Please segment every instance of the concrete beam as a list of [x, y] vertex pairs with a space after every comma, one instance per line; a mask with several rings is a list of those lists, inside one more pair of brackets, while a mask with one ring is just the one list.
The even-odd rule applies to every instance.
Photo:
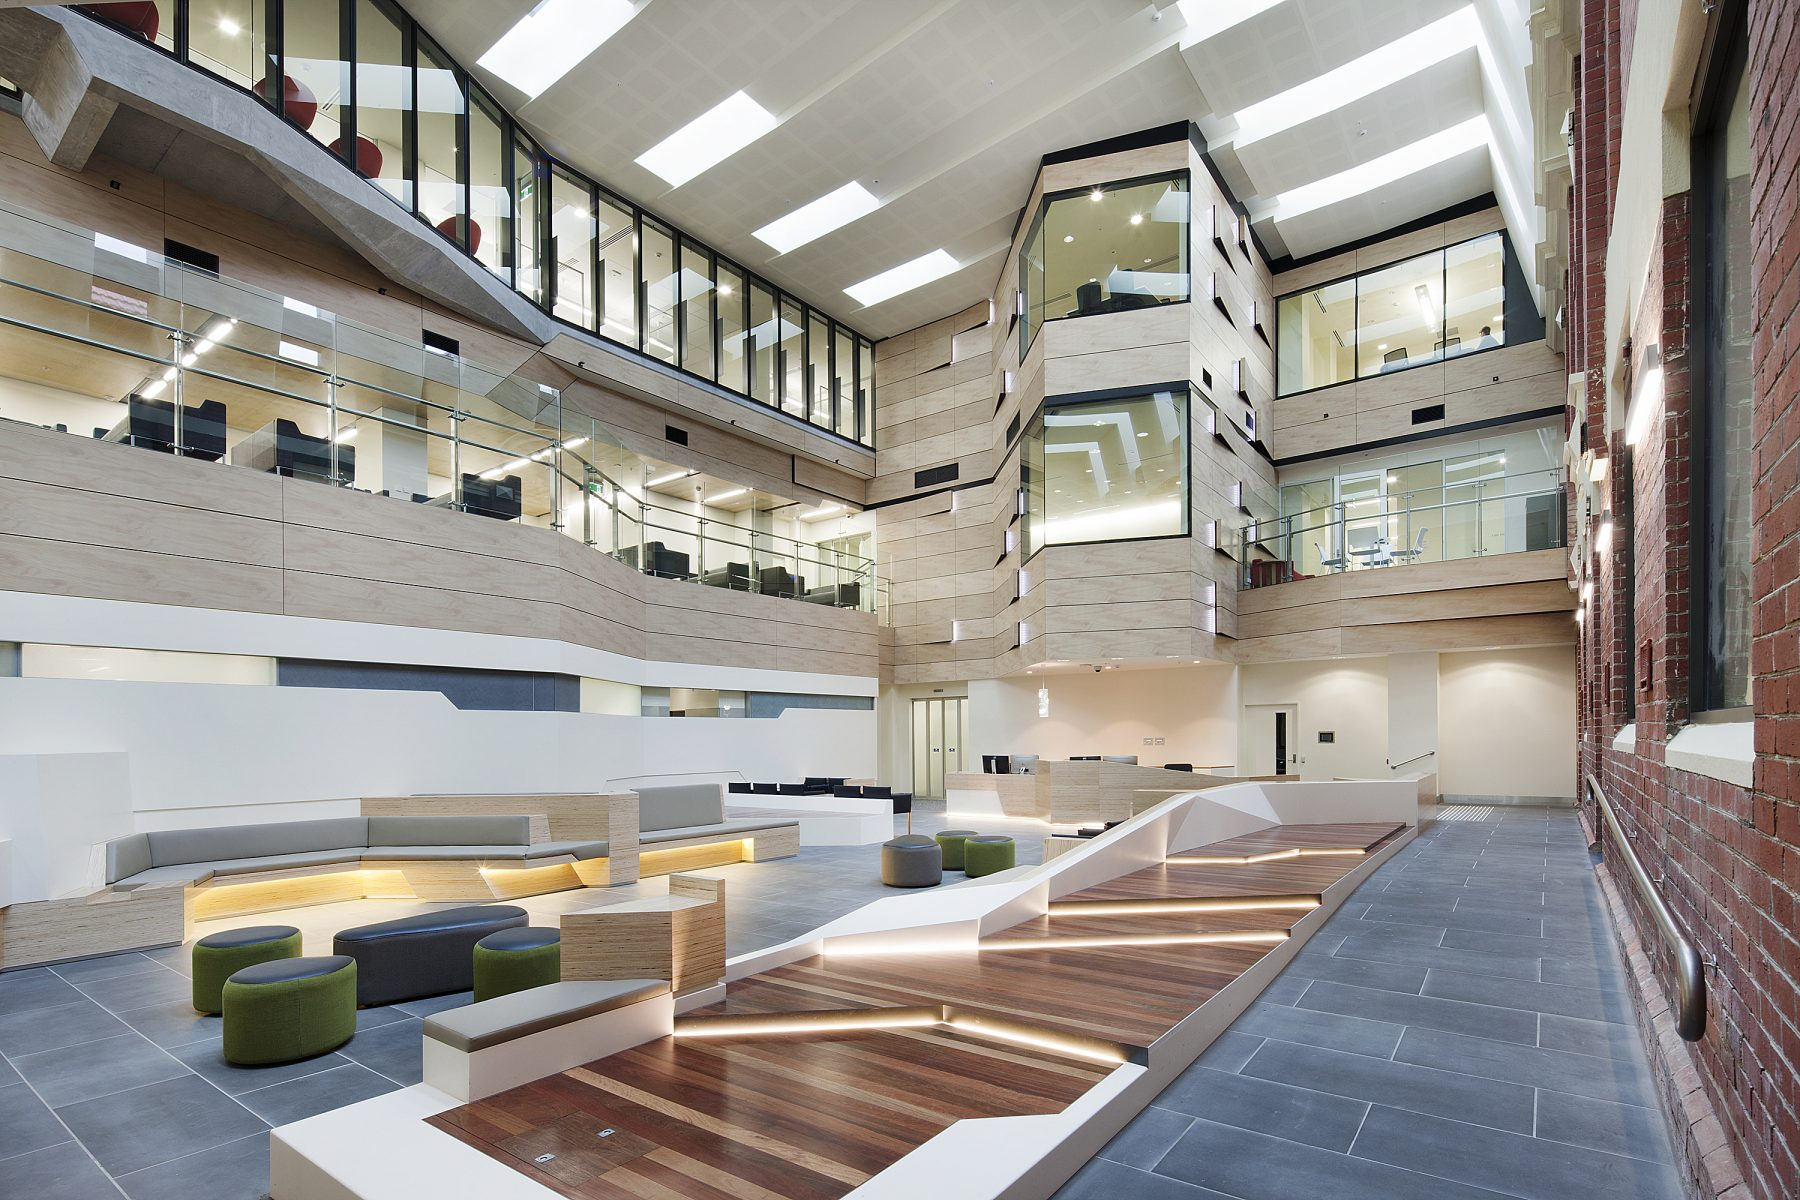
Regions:
[[68, 37], [58, 29], [38, 59], [30, 90], [25, 93], [22, 114], [28, 129], [51, 163], [73, 170], [83, 169], [117, 108], [117, 103], [98, 92], [81, 56]]

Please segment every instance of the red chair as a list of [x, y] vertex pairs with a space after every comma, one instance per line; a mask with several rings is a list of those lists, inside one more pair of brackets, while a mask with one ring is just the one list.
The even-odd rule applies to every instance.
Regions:
[[[442, 235], [454, 242], [458, 241], [457, 232], [457, 216], [453, 215], [439, 222], [435, 227]], [[477, 252], [481, 243], [482, 229], [478, 222], [472, 219], [467, 222], [469, 234], [468, 251], [472, 254]]]
[[[384, 161], [384, 157], [378, 145], [365, 137], [358, 136], [355, 140], [354, 153], [354, 169], [366, 178], [378, 178]], [[341, 138], [330, 143], [329, 149], [341, 158], [343, 151], [343, 142]]]
[[[283, 75], [282, 111], [303, 129], [310, 129], [317, 115], [318, 104], [315, 96], [303, 83], [288, 75]], [[257, 95], [267, 97], [267, 79], [257, 80], [254, 89]]]
[[160, 27], [160, 15], [157, 2], [121, 2], [78, 5], [78, 8], [149, 42], [155, 43]]

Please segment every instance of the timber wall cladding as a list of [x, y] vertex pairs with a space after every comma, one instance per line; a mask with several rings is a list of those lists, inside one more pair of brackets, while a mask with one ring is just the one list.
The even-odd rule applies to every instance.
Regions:
[[[1458, 427], [1472, 422], [1559, 407], [1565, 402], [1567, 382], [1562, 358], [1540, 340], [1272, 400], [1268, 444], [1276, 461], [1347, 449], [1392, 438]], [[1286, 271], [1272, 281], [1275, 294], [1290, 294], [1501, 229], [1504, 221], [1497, 206]], [[1442, 402], [1443, 418], [1415, 424], [1414, 408]]]
[[[1031, 194], [992, 300], [877, 344], [879, 457], [870, 500], [887, 502], [878, 512], [878, 545], [890, 589], [891, 639], [884, 649], [894, 683], [943, 682], [1005, 675], [1039, 661], [1158, 657], [1229, 658], [1236, 621], [1237, 563], [1208, 544], [1203, 532], [1216, 521], [1218, 546], [1230, 549], [1248, 518], [1231, 499], [1235, 487], [1273, 504], [1274, 468], [1242, 432], [1253, 410], [1259, 427], [1267, 421], [1273, 392], [1273, 355], [1256, 319], [1268, 328], [1271, 288], [1267, 267], [1231, 237], [1227, 201], [1188, 142], [1179, 141], [1045, 168]], [[1019, 435], [1047, 397], [1181, 381], [1201, 384], [1220, 413], [1218, 439], [1207, 428], [1207, 406], [1196, 399], [1190, 410], [1190, 538], [1048, 548], [1026, 563], [1018, 543]], [[1194, 298], [1188, 304], [1051, 322], [1039, 330], [1021, 363], [1016, 308], [1018, 257], [1042, 193], [1176, 170], [1190, 171], [1192, 212], [1190, 262]], [[954, 463], [962, 490], [916, 496], [915, 471]], [[1224, 231], [1221, 246], [1212, 236], [1214, 210]], [[1230, 384], [1240, 360], [1243, 399]], [[1019, 644], [1021, 623], [1031, 639]]]
[[562, 640], [643, 659], [873, 677], [879, 666], [875, 615], [643, 576], [561, 534], [222, 465], [197, 462], [13, 423], [0, 443], [0, 577], [11, 590]]

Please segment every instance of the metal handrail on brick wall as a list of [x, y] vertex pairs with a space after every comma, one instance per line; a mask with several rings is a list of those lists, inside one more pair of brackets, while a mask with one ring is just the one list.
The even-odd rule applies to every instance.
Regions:
[[1703, 963], [1695, 946], [1680, 930], [1671, 911], [1656, 888], [1632, 847], [1631, 842], [1595, 777], [1590, 774], [1586, 780], [1587, 789], [1594, 800], [1600, 817], [1600, 833], [1594, 848], [1604, 854], [1605, 831], [1609, 830], [1622, 853], [1627, 870], [1654, 919], [1673, 960], [1677, 995], [1677, 1031], [1680, 1037], [1690, 1042], [1700, 1040], [1704, 1033], [1706, 1021], [1706, 1002]]

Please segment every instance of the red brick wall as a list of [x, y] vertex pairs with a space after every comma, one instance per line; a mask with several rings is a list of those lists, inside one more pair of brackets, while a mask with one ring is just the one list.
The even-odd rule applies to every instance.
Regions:
[[[1662, 241], [1633, 314], [1605, 313], [1605, 224], [1612, 214], [1623, 68], [1619, 0], [1584, 0], [1584, 33], [1577, 79], [1577, 172], [1572, 218], [1579, 226], [1572, 253], [1570, 369], [1583, 371], [1587, 384], [1586, 445], [1612, 457], [1611, 500], [1615, 512], [1633, 508], [1632, 529], [1620, 530], [1607, 561], [1596, 563], [1596, 590], [1582, 638], [1581, 763], [1597, 773], [1679, 921], [1709, 963], [1707, 1032], [1694, 1049], [1698, 1078], [1672, 1070], [1669, 1091], [1703, 1087], [1718, 1121], [1676, 1130], [1692, 1168], [1706, 1162], [1717, 1182], [1743, 1172], [1742, 1194], [1766, 1200], [1794, 1200], [1800, 1193], [1800, 934], [1795, 902], [1800, 890], [1800, 512], [1800, 229], [1795, 229], [1800, 196], [1800, 6], [1785, 0], [1749, 0], [1752, 167], [1751, 223], [1755, 377], [1753, 685], [1757, 758], [1753, 788], [1742, 788], [1666, 766], [1666, 744], [1688, 719], [1691, 446], [1689, 355], [1690, 198], [1672, 195], [1661, 205]], [[1652, 343], [1662, 352], [1664, 401], [1625, 474], [1622, 438], [1608, 433], [1603, 398], [1615, 365], [1604, 361], [1606, 329], [1629, 317], [1634, 361]], [[1634, 749], [1611, 749], [1625, 716], [1630, 654], [1639, 665]], [[1620, 887], [1646, 945], [1659, 945], [1633, 888]], [[1621, 615], [1627, 603], [1635, 615], [1635, 646], [1627, 643]], [[1665, 988], [1672, 986], [1665, 957], [1659, 968]]]

